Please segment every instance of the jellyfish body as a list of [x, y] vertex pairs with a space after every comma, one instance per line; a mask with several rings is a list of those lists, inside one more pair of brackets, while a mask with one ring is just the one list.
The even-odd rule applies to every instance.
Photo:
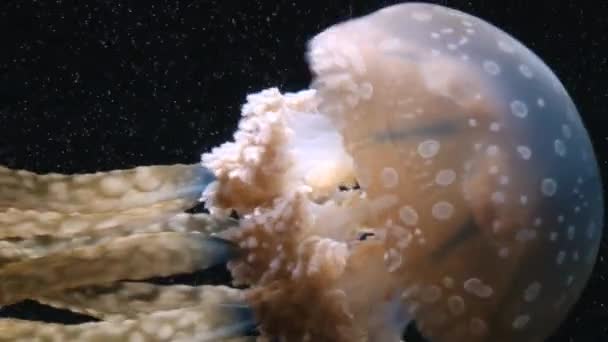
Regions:
[[[220, 340], [244, 336], [255, 320], [262, 341], [399, 341], [405, 326], [413, 320], [430, 341], [541, 341], [554, 330], [581, 293], [597, 255], [603, 221], [601, 186], [591, 144], [570, 97], [550, 69], [528, 49], [499, 29], [475, 17], [436, 5], [411, 3], [394, 6], [332, 27], [311, 39], [307, 56], [315, 78], [311, 89], [286, 95], [273, 88], [248, 96], [235, 138], [202, 156], [202, 166], [162, 166], [84, 176], [42, 176], [0, 169], [0, 180], [9, 185], [0, 194], [1, 221], [9, 228], [0, 231], [0, 305], [28, 298], [90, 314], [104, 321], [66, 327], [19, 321], [0, 321], [0, 334], [16, 341], [44, 335], [65, 340], [141, 341]], [[235, 284], [244, 288], [159, 286], [125, 281], [202, 269], [226, 259]], [[192, 204], [200, 191], [210, 216], [178, 213]], [[228, 217], [233, 211], [240, 217], [238, 224]]]
[[603, 215], [600, 180], [591, 144], [573, 103], [562, 85], [548, 67], [528, 49], [502, 31], [479, 19], [460, 12], [426, 4], [405, 4], [384, 9], [369, 16], [332, 27], [311, 40], [309, 55], [321, 101], [321, 112], [330, 116], [345, 138], [344, 146], [355, 161], [357, 177], [370, 199], [390, 195], [395, 204], [378, 219], [395, 238], [385, 240], [390, 271], [399, 274], [405, 285], [413, 287], [403, 299], [406, 307], [420, 307], [413, 315], [424, 333], [434, 341], [540, 341], [557, 326], [579, 295], [591, 271], [598, 248]]
[[[282, 202], [288, 214], [278, 215], [276, 202], [262, 201], [267, 213], [240, 206], [245, 217], [240, 231], [230, 238], [248, 249], [241, 261], [231, 263], [234, 277], [259, 289], [253, 302], [265, 333], [291, 340], [303, 335], [314, 340], [398, 340], [404, 327], [411, 319], [431, 341], [538, 341], [547, 337], [565, 316], [585, 285], [598, 251], [603, 217], [601, 186], [592, 147], [573, 102], [555, 75], [539, 58], [512, 37], [478, 18], [439, 6], [411, 3], [386, 8], [370, 15], [333, 26], [312, 39], [308, 53], [315, 93], [290, 95], [263, 93], [250, 104], [254, 116], [266, 111], [271, 118], [254, 132], [278, 132], [276, 116], [285, 116], [286, 130], [295, 134], [267, 136], [288, 146], [307, 143], [295, 137], [316, 120], [316, 136], [325, 137], [332, 128], [339, 133], [339, 140], [324, 139], [323, 153], [312, 150], [309, 155], [328, 176], [322, 182], [326, 188], [356, 180], [362, 189], [317, 197], [315, 176], [300, 175], [305, 190], [294, 190], [294, 172], [256, 172], [248, 178], [262, 180], [259, 184], [291, 185], [290, 199]], [[280, 148], [271, 143], [254, 160], [263, 160], [274, 171], [290, 168], [276, 162], [276, 156], [298, 156], [303, 147]], [[220, 171], [218, 198], [229, 197], [222, 189], [234, 189], [235, 180]], [[289, 122], [302, 111], [311, 113], [301, 126]], [[309, 95], [308, 108], [293, 102]], [[320, 303], [306, 311], [304, 300]], [[323, 159], [327, 151], [334, 151], [335, 158]], [[228, 199], [218, 206], [233, 207]], [[280, 308], [279, 302], [298, 309]], [[298, 321], [298, 314], [309, 320]]]

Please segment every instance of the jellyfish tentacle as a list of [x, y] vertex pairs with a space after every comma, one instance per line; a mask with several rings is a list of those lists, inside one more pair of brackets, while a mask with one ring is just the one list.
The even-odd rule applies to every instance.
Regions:
[[0, 238], [29, 238], [37, 236], [44, 236], [63, 237], [81, 233], [97, 232], [115, 229], [122, 226], [127, 226], [131, 229], [148, 226], [159, 221], [164, 221], [181, 212], [185, 209], [182, 199], [159, 202], [146, 207], [133, 208], [118, 212], [82, 213], [77, 212], [71, 213], [65, 213], [53, 211], [47, 211], [23, 210], [12, 208], [0, 213], [0, 223], [2, 227], [0, 231]]
[[231, 243], [221, 239], [207, 237], [203, 234], [195, 233], [161, 232], [163, 233], [139, 234], [110, 240], [91, 247], [78, 248], [51, 254], [46, 257], [11, 263], [0, 269], [0, 303], [4, 305], [58, 291], [65, 289], [97, 284], [110, 283], [119, 280], [139, 280], [159, 276], [167, 276], [175, 274], [192, 272], [225, 262], [237, 254], [237, 248]]
[[199, 164], [176, 164], [138, 167], [131, 169], [85, 174], [66, 175], [60, 174], [39, 174], [22, 170], [16, 170], [0, 167], [0, 208], [18, 208], [26, 210], [69, 212], [90, 212], [119, 211], [131, 208], [145, 206], [159, 202], [176, 199], [182, 200], [185, 208], [191, 207], [199, 198], [205, 187], [214, 180], [212, 174]]
[[237, 304], [243, 301], [242, 291], [225, 286], [204, 285], [200, 286], [174, 285], [157, 285], [148, 283], [130, 282], [119, 282], [108, 286], [92, 286], [49, 294], [35, 299], [40, 302], [55, 307], [89, 315], [106, 321], [132, 319], [143, 314], [148, 314], [159, 311], [175, 310], [181, 308], [192, 307], [204, 305], [208, 306], [224, 304]]
[[0, 341], [24, 342], [42, 338], [51, 338], [62, 341], [97, 341], [118, 342], [141, 341], [153, 342], [176, 341], [251, 341], [247, 336], [255, 326], [250, 308], [245, 305], [202, 305], [175, 310], [162, 311], [140, 316], [134, 319], [117, 322], [95, 322], [76, 325], [65, 325], [17, 320], [12, 319], [0, 320]]
[[[20, 238], [16, 241], [6, 240], [0, 240], [0, 266], [7, 263], [42, 257], [65, 250], [83, 247], [89, 247], [114, 239], [134, 234], [166, 232], [200, 233], [207, 235], [215, 234], [238, 224], [236, 220], [213, 217], [207, 214], [172, 213], [173, 204], [159, 203], [150, 207], [133, 209], [120, 213], [74, 214], [67, 216], [54, 212], [39, 213], [30, 211], [23, 212], [11, 210], [11, 221], [20, 222], [0, 230], [0, 239], [8, 236]], [[0, 222], [8, 216], [0, 212]], [[32, 222], [36, 222], [25, 226], [24, 222]], [[70, 234], [71, 230], [75, 229], [76, 233]]]

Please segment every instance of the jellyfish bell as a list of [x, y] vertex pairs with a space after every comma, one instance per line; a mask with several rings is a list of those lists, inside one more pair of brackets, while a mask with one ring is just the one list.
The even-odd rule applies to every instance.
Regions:
[[[411, 319], [431, 341], [538, 341], [551, 334], [578, 298], [590, 274], [598, 249], [603, 211], [600, 181], [591, 143], [570, 97], [552, 71], [525, 46], [489, 23], [458, 11], [430, 4], [408, 3], [387, 8], [331, 27], [310, 40], [307, 57], [314, 75], [311, 92], [282, 95], [275, 89], [252, 97], [244, 110], [257, 109], [256, 126], [249, 134], [259, 137], [261, 132], [280, 132], [282, 144], [270, 144], [271, 134], [253, 159], [266, 161], [265, 169], [254, 167], [245, 172], [250, 179], [270, 179], [276, 192], [263, 205], [243, 211], [243, 225], [229, 237], [247, 248], [243, 258], [230, 264], [236, 280], [253, 286], [252, 299], [265, 334], [290, 338], [306, 336], [315, 340], [349, 340], [363, 336], [373, 341], [397, 340]], [[220, 173], [219, 189], [235, 189], [231, 184], [244, 179]], [[362, 187], [346, 193], [326, 191], [354, 180]], [[358, 239], [360, 231], [369, 232], [368, 238]]]
[[[579, 296], [595, 261], [601, 236], [603, 202], [597, 166], [590, 141], [571, 98], [549, 68], [527, 48], [492, 25], [464, 13], [429, 4], [407, 3], [387, 8], [328, 28], [309, 41], [308, 58], [314, 77], [311, 89], [284, 94], [274, 87], [248, 96], [234, 139], [202, 155], [202, 165], [153, 166], [85, 175], [42, 175], [0, 168], [0, 224], [0, 306], [29, 298], [96, 317], [102, 321], [68, 326], [8, 319], [0, 320], [1, 337], [15, 342], [43, 338], [58, 340], [165, 341], [399, 341], [407, 324], [413, 321], [430, 341], [539, 341], [550, 335]], [[138, 282], [152, 277], [191, 272], [226, 262], [238, 289], [221, 286], [163, 286]], [[183, 213], [201, 194], [210, 215]], [[260, 338], [245, 336], [257, 325]]]

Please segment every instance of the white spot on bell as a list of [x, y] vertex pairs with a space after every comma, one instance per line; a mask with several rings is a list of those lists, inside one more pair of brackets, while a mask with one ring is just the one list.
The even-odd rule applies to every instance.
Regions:
[[527, 78], [533, 78], [533, 73], [529, 66], [525, 65], [526, 64], [522, 64], [519, 66], [519, 70], [522, 75]]
[[464, 282], [464, 289], [468, 292], [481, 298], [487, 298], [493, 295], [493, 289], [489, 286], [483, 283], [480, 279], [476, 278], [471, 278]]
[[542, 287], [540, 283], [538, 282], [533, 282], [528, 286], [524, 292], [524, 300], [527, 302], [532, 302], [537, 299], [540, 293]]
[[521, 145], [517, 147], [517, 151], [520, 155], [522, 159], [527, 160], [528, 160], [531, 158], [532, 152], [530, 148], [527, 146]]
[[526, 314], [522, 315], [520, 315], [515, 318], [512, 324], [513, 328], [516, 330], [520, 330], [525, 328], [529, 322], [530, 320], [530, 316]]
[[387, 167], [382, 169], [380, 176], [381, 182], [384, 187], [389, 189], [397, 186], [399, 182], [399, 176], [397, 172], [394, 168]]
[[493, 61], [488, 60], [484, 61], [482, 65], [484, 70], [489, 74], [495, 76], [499, 74], [500, 74], [501, 70], [500, 66], [495, 62]]
[[432, 15], [430, 13], [423, 11], [414, 11], [411, 16], [412, 18], [413, 19], [420, 22], [427, 22], [431, 20], [432, 19]]
[[402, 222], [407, 225], [416, 225], [418, 221], [419, 217], [417, 211], [413, 208], [410, 206], [404, 206], [399, 209], [399, 216]]
[[431, 158], [437, 155], [439, 151], [440, 147], [440, 143], [436, 140], [430, 139], [422, 142], [418, 145], [418, 149], [417, 150], [419, 155], [424, 158], [426, 159]]
[[511, 102], [510, 106], [512, 114], [516, 116], [516, 117], [523, 118], [527, 117], [528, 113], [528, 109], [527, 105], [523, 102], [518, 100], [515, 100]]
[[444, 170], [440, 170], [436, 175], [435, 180], [436, 184], [437, 184], [441, 186], [447, 186], [453, 183], [456, 177], [456, 174], [454, 170], [450, 169], [446, 169]]
[[563, 157], [566, 155], [566, 147], [563, 141], [559, 139], [556, 139], [554, 142], [554, 148], [555, 152], [558, 156]]
[[446, 220], [452, 217], [454, 210], [454, 206], [450, 203], [445, 201], [442, 201], [435, 203], [432, 208], [432, 216], [439, 220]]
[[543, 195], [549, 197], [554, 196], [557, 190], [557, 183], [554, 179], [550, 178], [546, 178], [542, 180], [541, 185], [541, 191]]

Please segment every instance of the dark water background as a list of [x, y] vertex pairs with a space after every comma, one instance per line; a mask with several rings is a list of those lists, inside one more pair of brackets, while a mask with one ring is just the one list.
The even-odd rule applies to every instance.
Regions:
[[[325, 27], [349, 17], [361, 15], [397, 1], [296, 0], [292, 1], [257, 0], [121, 1], [4, 0], [0, 4], [0, 164], [42, 172], [83, 172], [132, 167], [138, 165], [197, 161], [200, 154], [230, 137], [239, 115], [239, 108], [247, 93], [276, 85], [285, 91], [306, 88], [310, 78], [303, 55], [306, 41]], [[572, 95], [591, 134], [606, 183], [608, 168], [608, 1], [555, 0], [434, 1], [463, 10], [487, 20], [515, 36], [539, 55], [558, 75]], [[595, 270], [585, 293], [551, 342], [608, 342], [608, 247], [604, 242]], [[0, 311], [0, 316], [9, 314], [31, 319], [76, 322], [78, 317], [26, 303]], [[210, 277], [205, 273], [177, 280], [199, 282]]]

